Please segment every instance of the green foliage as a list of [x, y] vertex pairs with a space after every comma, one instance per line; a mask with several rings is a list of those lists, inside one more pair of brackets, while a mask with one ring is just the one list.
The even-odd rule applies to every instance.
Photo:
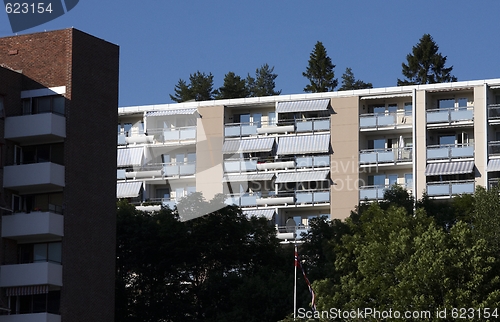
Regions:
[[360, 80], [356, 80], [353, 73], [351, 68], [346, 68], [346, 70], [342, 76], [342, 85], [339, 90], [340, 91], [347, 90], [351, 90], [364, 89], [373, 88], [373, 87], [372, 83], [366, 83]]
[[280, 95], [281, 91], [275, 91], [275, 80], [278, 75], [274, 73], [274, 67], [270, 67], [267, 63], [256, 69], [256, 73], [255, 78], [248, 74], [246, 81], [247, 85], [247, 89], [249, 93], [249, 97], [258, 97], [267, 96]]
[[[331, 246], [320, 251], [328, 264], [322, 263], [334, 271], [324, 275], [325, 277], [314, 282], [319, 310], [327, 310], [332, 307], [346, 310], [362, 308], [375, 308], [379, 310], [409, 310], [432, 311], [462, 307], [473, 308], [497, 307], [500, 303], [499, 250], [500, 223], [500, 199], [498, 191], [487, 191], [479, 186], [474, 196], [458, 196], [450, 203], [437, 202], [427, 197], [417, 203], [416, 212], [412, 210], [413, 199], [394, 186], [386, 192], [383, 202], [361, 207], [345, 222], [347, 229], [343, 229], [341, 234], [323, 242]], [[429, 321], [439, 321], [434, 315]], [[427, 210], [434, 212], [430, 217]], [[312, 237], [307, 242], [316, 240]], [[326, 236], [323, 232], [318, 236]], [[453, 321], [448, 315], [448, 321]]]
[[313, 93], [333, 91], [338, 84], [338, 80], [335, 78], [334, 71], [335, 66], [332, 62], [322, 42], [318, 41], [310, 55], [308, 66], [303, 74], [310, 82], [304, 89], [304, 91]]
[[201, 101], [206, 100], [210, 100], [214, 99], [214, 94], [216, 93], [213, 89], [213, 76], [210, 72], [208, 75], [199, 71], [189, 76], [190, 83], [188, 84], [185, 80], [180, 79], [178, 83], [174, 89], [175, 94], [173, 95], [170, 94], [170, 98], [174, 101], [179, 103], [191, 100]]
[[[116, 321], [276, 321], [285, 317], [293, 305], [291, 288], [293, 284], [293, 251], [283, 249], [276, 238], [275, 228], [264, 218], [247, 218], [238, 208], [229, 206], [206, 215], [182, 222], [176, 210], [165, 209], [151, 213], [142, 213], [122, 200], [118, 204], [116, 304]], [[197, 212], [218, 205], [220, 200], [205, 201], [198, 192], [182, 200], [182, 206]], [[268, 307], [261, 303], [274, 303]]]
[[457, 78], [451, 74], [453, 66], [446, 68], [445, 65], [447, 57], [438, 52], [439, 48], [433, 39], [430, 34], [424, 34], [417, 45], [413, 46], [411, 53], [406, 56], [407, 64], [402, 63], [402, 74], [407, 78], [404, 80], [398, 79], [397, 86], [407, 85], [428, 84], [457, 81]]
[[243, 98], [248, 97], [249, 93], [245, 79], [241, 79], [241, 77], [237, 75], [233, 72], [228, 72], [225, 76], [223, 86], [218, 89], [216, 95], [215, 99], [222, 99]]

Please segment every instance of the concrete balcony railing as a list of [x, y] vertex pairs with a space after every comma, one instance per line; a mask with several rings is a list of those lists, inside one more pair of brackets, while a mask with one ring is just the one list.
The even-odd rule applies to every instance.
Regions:
[[468, 122], [466, 121], [472, 122], [474, 115], [473, 107], [469, 106], [468, 107], [450, 108], [437, 109], [427, 110], [427, 124], [440, 124], [444, 123], [450, 125], [457, 122]]
[[60, 238], [64, 236], [64, 218], [62, 215], [51, 212], [37, 212], [23, 213], [18, 213], [11, 215], [2, 216], [2, 237], [20, 241], [24, 240], [35, 239], [40, 242], [47, 241], [56, 238]]
[[473, 180], [465, 180], [463, 181], [455, 181], [439, 182], [435, 182], [427, 183], [427, 194], [430, 196], [441, 196], [452, 197], [453, 195], [464, 194], [470, 194], [474, 193], [475, 184]]
[[361, 165], [374, 164], [389, 163], [393, 163], [395, 164], [403, 162], [412, 162], [412, 147], [405, 147], [403, 148], [376, 149], [368, 150], [361, 150], [359, 156], [359, 161]]
[[33, 189], [60, 188], [65, 186], [65, 166], [49, 162], [45, 162], [43, 163], [37, 163], [17, 165], [7, 166], [4, 167], [4, 187], [19, 190], [17, 191], [24, 192]]
[[440, 160], [447, 159], [447, 160], [463, 158], [474, 158], [474, 144], [454, 144], [452, 145], [435, 145], [427, 147], [427, 160]]
[[66, 118], [60, 115], [51, 113], [44, 113], [42, 114], [38, 114], [17, 116], [7, 117], [5, 120], [5, 138], [22, 143], [36, 139], [37, 142], [48, 142], [62, 139], [66, 137]]
[[49, 262], [37, 262], [37, 263], [6, 265], [2, 265], [0, 268], [0, 287], [9, 287], [35, 285], [49, 285], [62, 286], [62, 265]]
[[411, 112], [407, 111], [402, 111], [400, 112], [380, 113], [364, 114], [360, 115], [359, 121], [360, 125], [360, 129], [369, 130], [371, 129], [376, 130], [380, 128], [396, 128], [400, 128], [407, 127], [412, 125], [412, 116]]
[[59, 315], [48, 313], [43, 312], [43, 313], [18, 314], [12, 315], [4, 315], [0, 316], [0, 322], [61, 322], [61, 316]]

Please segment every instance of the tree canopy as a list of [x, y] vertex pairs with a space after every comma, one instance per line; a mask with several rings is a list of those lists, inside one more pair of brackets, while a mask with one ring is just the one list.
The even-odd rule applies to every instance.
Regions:
[[179, 80], [174, 89], [175, 95], [170, 94], [170, 98], [174, 101], [179, 103], [191, 100], [201, 101], [206, 100], [210, 100], [214, 99], [214, 94], [217, 92], [213, 90], [213, 77], [212, 73], [207, 74], [197, 71], [196, 73], [190, 74], [189, 79], [190, 83], [188, 85], [185, 80], [179, 79]]
[[249, 90], [247, 86], [246, 81], [239, 76], [232, 72], [228, 72], [224, 78], [223, 85], [217, 91], [215, 98], [218, 99], [244, 98], [249, 96]]
[[409, 53], [406, 57], [407, 63], [402, 62], [402, 74], [407, 78], [403, 80], [398, 79], [397, 84], [398, 86], [407, 85], [413, 85], [439, 83], [457, 81], [457, 78], [451, 74], [453, 66], [445, 67], [447, 57], [438, 52], [439, 48], [435, 41], [433, 39], [430, 34], [424, 34], [417, 45], [413, 46], [412, 53]]
[[372, 83], [366, 83], [360, 80], [356, 80], [353, 73], [351, 68], [346, 68], [346, 70], [342, 76], [342, 85], [339, 89], [339, 91], [348, 90], [353, 90], [362, 89], [373, 88], [373, 87]]
[[322, 42], [318, 41], [310, 55], [307, 68], [303, 75], [305, 77], [309, 80], [309, 84], [305, 86], [304, 91], [313, 93], [333, 91], [338, 84], [338, 80], [333, 77], [335, 77], [334, 72], [335, 65], [332, 63], [331, 59], [327, 54], [327, 52]]
[[247, 84], [247, 88], [249, 92], [249, 97], [257, 97], [279, 95], [281, 92], [281, 90], [277, 91], [275, 89], [276, 86], [275, 81], [278, 75], [274, 73], [274, 66], [270, 67], [267, 63], [256, 69], [255, 79], [249, 73], [246, 80]]

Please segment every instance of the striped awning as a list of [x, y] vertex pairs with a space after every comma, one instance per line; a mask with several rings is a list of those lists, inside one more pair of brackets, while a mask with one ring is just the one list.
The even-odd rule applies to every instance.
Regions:
[[118, 149], [117, 152], [117, 167], [138, 166], [142, 165], [143, 152], [143, 148], [142, 147], [140, 148], [126, 148]]
[[262, 152], [271, 151], [273, 147], [275, 140], [274, 138], [257, 138], [259, 139], [253, 138], [255, 139], [230, 140], [224, 142], [222, 149], [223, 154], [245, 153], [256, 152]]
[[230, 175], [224, 176], [223, 181], [224, 182], [234, 182], [255, 181], [269, 181], [273, 179], [274, 175], [273, 173], [259, 173], [257, 174], [252, 174], [234, 175]]
[[153, 111], [147, 112], [145, 116], [147, 117], [152, 116], [159, 116], [178, 115], [190, 115], [194, 114], [197, 110], [196, 108], [188, 108], [184, 109], [167, 109], [159, 111]]
[[331, 99], [319, 99], [317, 100], [305, 100], [299, 101], [279, 102], [277, 103], [276, 112], [279, 113], [300, 112], [315, 111], [322, 111], [327, 110]]
[[326, 180], [329, 172], [328, 170], [324, 171], [313, 171], [303, 172], [283, 173], [279, 173], [276, 178], [275, 183], [301, 182], [323, 181]]
[[297, 154], [320, 153], [328, 153], [330, 144], [330, 134], [322, 134], [320, 135], [312, 135], [298, 136], [282, 137], [278, 139], [277, 155]]
[[425, 171], [425, 176], [443, 175], [464, 174], [473, 172], [474, 166], [474, 161], [464, 161], [462, 162], [452, 162], [438, 163], [428, 164]]
[[45, 294], [49, 292], [49, 285], [32, 285], [28, 286], [24, 286], [12, 287], [6, 288], [6, 296], [21, 296], [30, 295]]
[[141, 188], [142, 188], [142, 182], [125, 182], [121, 183], [117, 183], [117, 198], [133, 198], [139, 196]]
[[494, 160], [490, 160], [487, 165], [487, 172], [500, 171], [500, 159], [492, 159]]
[[275, 210], [273, 209], [258, 209], [254, 210], [244, 210], [243, 213], [244, 214], [249, 218], [252, 217], [264, 217], [268, 219], [268, 220], [272, 220], [272, 219], [275, 214]]

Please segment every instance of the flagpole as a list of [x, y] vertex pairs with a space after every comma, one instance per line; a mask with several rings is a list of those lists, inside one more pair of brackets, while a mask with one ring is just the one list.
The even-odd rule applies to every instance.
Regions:
[[294, 270], [295, 268], [294, 277], [294, 311], [293, 315], [295, 321], [296, 318], [296, 295], [297, 273], [297, 263], [298, 259], [297, 254], [298, 256], [296, 241], [295, 239], [294, 244], [295, 248], [294, 249]]

